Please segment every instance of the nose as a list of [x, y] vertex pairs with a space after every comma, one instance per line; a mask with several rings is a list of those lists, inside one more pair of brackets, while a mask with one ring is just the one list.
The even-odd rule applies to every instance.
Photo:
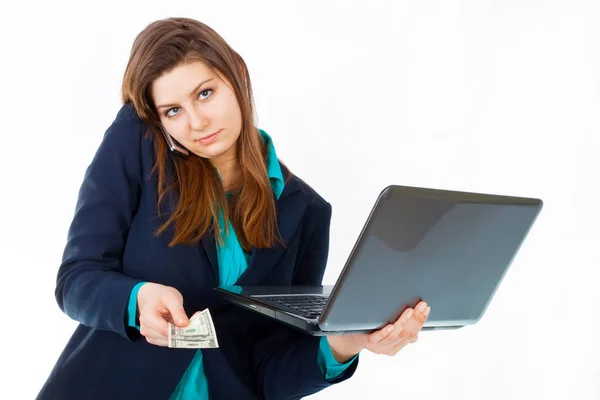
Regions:
[[207, 116], [203, 114], [200, 110], [196, 109], [194, 109], [189, 113], [190, 117], [190, 126], [192, 130], [201, 131], [205, 129], [208, 124], [208, 120]]

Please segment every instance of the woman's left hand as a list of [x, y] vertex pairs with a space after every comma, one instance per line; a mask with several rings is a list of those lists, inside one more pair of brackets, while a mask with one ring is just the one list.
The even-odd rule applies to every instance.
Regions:
[[394, 356], [409, 343], [415, 343], [418, 339], [418, 335], [427, 319], [431, 308], [424, 302], [420, 302], [414, 309], [410, 308], [406, 309], [394, 324], [389, 325], [379, 330], [369, 334], [329, 336], [327, 338], [333, 354], [337, 361], [341, 363], [345, 363], [365, 348], [373, 353]]

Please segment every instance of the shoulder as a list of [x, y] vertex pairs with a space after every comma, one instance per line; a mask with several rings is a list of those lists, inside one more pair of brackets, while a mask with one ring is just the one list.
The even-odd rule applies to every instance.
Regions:
[[105, 173], [125, 173], [130, 176], [141, 177], [142, 161], [152, 154], [145, 154], [153, 151], [153, 147], [150, 143], [147, 133], [149, 126], [144, 121], [140, 119], [132, 104], [129, 103], [122, 106], [118, 111], [113, 121], [105, 131], [100, 144], [92, 161], [92, 169], [102, 170], [108, 171]]
[[131, 103], [126, 103], [118, 111], [116, 116], [104, 135], [104, 141], [116, 142], [124, 145], [139, 142], [148, 129], [148, 125], [144, 121], [140, 119], [135, 109]]
[[[326, 199], [304, 180], [295, 174], [291, 174], [287, 183], [293, 192], [291, 196], [298, 196], [304, 200], [302, 201], [306, 206], [305, 217], [312, 219], [331, 219], [332, 206]], [[286, 169], [286, 174], [290, 174]]]
[[132, 103], [125, 103], [118, 111], [112, 123], [105, 131], [101, 146], [110, 148], [111, 150], [128, 158], [140, 157], [140, 153], [145, 153], [149, 151], [153, 151], [152, 140], [153, 135], [148, 135], [150, 126], [139, 117]]

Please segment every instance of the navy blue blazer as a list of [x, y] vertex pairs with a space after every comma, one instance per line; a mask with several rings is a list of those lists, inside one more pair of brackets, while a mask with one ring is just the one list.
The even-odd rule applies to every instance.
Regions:
[[[326, 381], [317, 363], [319, 340], [219, 299], [213, 289], [218, 283], [218, 268], [214, 236], [210, 231], [195, 245], [167, 246], [174, 230], [170, 229], [157, 238], [153, 233], [168, 218], [157, 214], [157, 180], [151, 173], [155, 154], [153, 139], [145, 135], [147, 127], [138, 117], [132, 105], [126, 104], [118, 112], [87, 170], [81, 187], [62, 262], [58, 272], [55, 294], [59, 306], [69, 317], [80, 322], [38, 395], [38, 399], [85, 400], [128, 399], [169, 399], [195, 353], [195, 349], [175, 349], [150, 345], [136, 329], [128, 327], [125, 318], [129, 295], [134, 285], [142, 281], [154, 282], [174, 287], [182, 293], [187, 315], [209, 307], [219, 338], [220, 348], [203, 351], [205, 372], [208, 380], [210, 399], [295, 399], [312, 394], [352, 376], [356, 370], [358, 359], [333, 381]], [[276, 205], [278, 225], [286, 246], [254, 250], [251, 264], [238, 281], [238, 285], [321, 285], [328, 254], [331, 205], [295, 175], [287, 183]], [[168, 212], [168, 201], [161, 211]]]

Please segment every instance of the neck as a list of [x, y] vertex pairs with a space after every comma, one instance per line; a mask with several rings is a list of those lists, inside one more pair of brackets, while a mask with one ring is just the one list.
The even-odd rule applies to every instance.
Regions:
[[240, 183], [240, 176], [241, 168], [235, 150], [235, 145], [231, 150], [220, 156], [210, 160], [211, 164], [217, 169], [221, 178], [224, 188], [226, 192], [236, 188]]

